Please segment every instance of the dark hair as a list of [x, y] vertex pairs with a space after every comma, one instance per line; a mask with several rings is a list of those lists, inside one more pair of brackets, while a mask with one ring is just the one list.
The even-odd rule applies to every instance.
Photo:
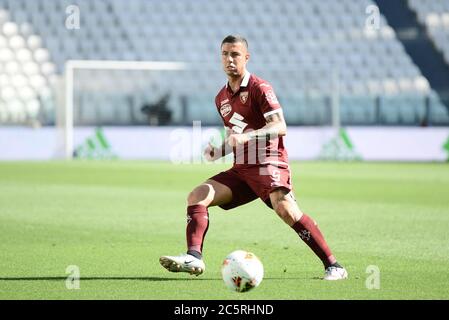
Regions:
[[222, 47], [224, 43], [237, 43], [239, 42], [244, 44], [246, 48], [248, 48], [248, 44], [247, 40], [243, 37], [239, 35], [227, 35], [223, 40], [221, 44]]

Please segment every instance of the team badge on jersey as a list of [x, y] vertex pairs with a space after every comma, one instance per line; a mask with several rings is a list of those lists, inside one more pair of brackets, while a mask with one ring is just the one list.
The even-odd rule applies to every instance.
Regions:
[[245, 104], [248, 98], [248, 91], [244, 91], [246, 92], [241, 92], [240, 95], [240, 99], [243, 104]]
[[232, 110], [232, 108], [230, 104], [226, 104], [220, 107], [220, 112], [223, 118], [227, 116]]

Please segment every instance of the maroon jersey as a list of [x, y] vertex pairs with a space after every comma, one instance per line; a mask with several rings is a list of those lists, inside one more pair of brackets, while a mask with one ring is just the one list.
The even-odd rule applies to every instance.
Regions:
[[[238, 91], [234, 93], [228, 85], [224, 86], [217, 95], [215, 99], [215, 103], [224, 123], [225, 127], [231, 129], [233, 133], [243, 133], [259, 129], [266, 125], [266, 117], [277, 112], [283, 112], [272, 87], [268, 82], [251, 74], [247, 71]], [[274, 138], [264, 140], [260, 139], [251, 141], [242, 146], [234, 148], [234, 166], [257, 164], [287, 164], [288, 158], [282, 137], [272, 137]]]

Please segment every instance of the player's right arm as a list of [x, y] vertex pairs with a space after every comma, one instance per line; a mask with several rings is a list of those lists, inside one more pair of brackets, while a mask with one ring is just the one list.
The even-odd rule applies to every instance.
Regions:
[[227, 139], [231, 133], [230, 129], [229, 129], [225, 126], [225, 131], [226, 137], [220, 147], [214, 147], [209, 141], [208, 145], [204, 151], [204, 155], [207, 161], [214, 161], [219, 159], [229, 154], [233, 151], [232, 147], [227, 143], [228, 139]]

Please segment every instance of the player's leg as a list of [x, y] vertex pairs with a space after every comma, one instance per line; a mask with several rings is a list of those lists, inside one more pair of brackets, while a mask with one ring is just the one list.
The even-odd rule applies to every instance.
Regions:
[[323, 263], [326, 271], [324, 279], [329, 280], [337, 280], [347, 278], [347, 271], [339, 265], [332, 253], [315, 221], [314, 221], [300, 210], [290, 190], [285, 188], [278, 188], [270, 193], [270, 198], [273, 208], [280, 218], [293, 229], [299, 236], [313, 251], [320, 259]]
[[209, 226], [208, 211], [208, 207], [213, 206], [220, 206], [222, 209], [227, 210], [237, 207], [252, 201], [258, 197], [248, 185], [245, 181], [241, 179], [242, 174], [237, 169], [231, 168], [212, 177], [204, 183], [197, 187], [188, 195], [187, 202], [187, 226], [186, 230], [187, 246], [187, 253], [179, 256], [164, 256], [160, 258], [160, 263], [168, 270], [174, 272], [187, 272], [198, 275], [205, 271], [205, 266], [202, 257], [203, 242]]
[[221, 205], [230, 202], [232, 199], [232, 193], [231, 189], [227, 186], [214, 180], [209, 179], [209, 180], [193, 189], [189, 194], [187, 198], [187, 202], [188, 206], [197, 205], [202, 205], [206, 207]]
[[232, 200], [232, 191], [228, 186], [210, 179], [204, 183], [196, 187], [193, 191], [189, 193], [187, 200], [187, 226], [186, 230], [187, 248], [187, 253], [192, 255], [199, 259], [201, 259], [204, 238], [207, 232], [209, 224], [209, 218], [208, 207], [226, 204]]
[[339, 265], [330, 250], [324, 238], [315, 222], [300, 210], [293, 196], [289, 166], [286, 164], [277, 163], [264, 165], [249, 171], [245, 176], [245, 180], [259, 197], [281, 217], [283, 221], [291, 227], [322, 261], [326, 270], [325, 280], [336, 280], [346, 278], [347, 274], [346, 270]]
[[232, 191], [228, 186], [210, 179], [193, 189], [189, 194], [187, 198], [187, 225], [186, 229], [187, 249], [187, 253], [176, 256], [161, 256], [160, 261], [161, 265], [169, 271], [174, 272], [186, 272], [197, 275], [203, 273], [205, 269], [205, 265], [202, 259], [202, 250], [204, 239], [208, 229], [209, 221], [208, 207], [213, 206], [226, 204], [232, 200]]

